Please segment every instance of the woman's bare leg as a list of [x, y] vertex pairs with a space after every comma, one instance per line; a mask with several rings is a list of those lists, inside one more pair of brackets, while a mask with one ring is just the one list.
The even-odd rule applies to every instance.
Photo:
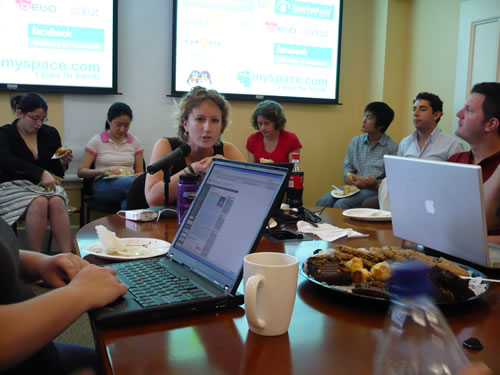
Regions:
[[62, 198], [58, 196], [54, 196], [49, 199], [49, 219], [51, 227], [52, 232], [59, 246], [61, 252], [71, 252], [71, 240], [70, 221], [65, 202]]
[[46, 228], [49, 202], [46, 197], [38, 197], [33, 200], [27, 209], [25, 217], [25, 225], [29, 250], [40, 252]]

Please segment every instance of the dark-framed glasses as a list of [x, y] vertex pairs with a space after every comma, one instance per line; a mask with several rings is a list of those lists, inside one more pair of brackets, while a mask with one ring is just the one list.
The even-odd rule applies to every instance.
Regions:
[[26, 113], [26, 116], [30, 118], [32, 121], [37, 122], [39, 121], [43, 123], [49, 120], [48, 119], [46, 116], [31, 115], [28, 113]]

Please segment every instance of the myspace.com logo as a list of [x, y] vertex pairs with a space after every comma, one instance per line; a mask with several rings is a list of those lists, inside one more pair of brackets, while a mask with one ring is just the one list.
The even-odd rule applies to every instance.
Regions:
[[19, 8], [24, 11], [33, 10], [31, 11], [42, 12], [48, 12], [55, 13], [56, 11], [56, 6], [54, 5], [45, 5], [34, 3], [30, 0], [15, 0], [16, 4], [18, 4]]

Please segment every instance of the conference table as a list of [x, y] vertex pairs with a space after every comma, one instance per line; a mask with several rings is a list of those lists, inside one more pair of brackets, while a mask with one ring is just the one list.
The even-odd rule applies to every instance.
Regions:
[[[373, 359], [377, 342], [383, 334], [383, 325], [388, 303], [339, 292], [314, 284], [299, 273], [296, 301], [288, 333], [274, 337], [259, 336], [249, 331], [243, 306], [210, 313], [203, 313], [115, 328], [101, 328], [93, 325], [97, 349], [107, 374], [228, 374], [373, 374]], [[495, 374], [500, 374], [500, 285], [492, 282], [490, 291], [474, 301], [446, 306], [442, 309], [452, 329], [460, 342], [472, 337], [478, 338], [485, 347], [479, 351], [465, 350], [470, 359], [484, 361]], [[363, 222], [344, 217], [341, 209], [326, 209], [322, 215], [324, 221], [342, 228], [350, 228], [370, 236], [364, 238], [342, 239], [334, 243], [321, 240], [313, 235], [303, 240], [278, 241], [263, 237], [256, 251], [273, 251], [293, 254], [302, 262], [317, 249], [327, 249], [338, 243], [354, 247], [389, 246], [412, 247], [416, 246], [394, 236], [390, 222]], [[95, 227], [102, 224], [121, 237], [152, 237], [172, 242], [177, 229], [176, 219], [162, 219], [158, 222], [133, 222], [114, 214], [94, 221], [81, 228], [75, 238], [75, 246], [80, 255], [92, 263], [104, 265], [107, 261], [84, 252], [85, 246], [98, 240]], [[500, 272], [477, 268], [491, 277], [500, 279]]]

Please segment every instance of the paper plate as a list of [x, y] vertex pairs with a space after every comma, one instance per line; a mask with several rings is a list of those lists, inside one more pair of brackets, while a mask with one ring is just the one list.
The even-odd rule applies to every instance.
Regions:
[[91, 244], [83, 248], [82, 251], [102, 258], [116, 260], [130, 260], [148, 258], [159, 256], [167, 253], [171, 244], [169, 242], [162, 240], [150, 238], [122, 238], [124, 245], [124, 251], [118, 253], [114, 251], [106, 250], [100, 241]]
[[352, 192], [346, 195], [343, 195], [343, 191], [337, 190], [335, 189], [331, 191], [331, 194], [334, 198], [339, 199], [349, 197], [353, 195], [358, 193], [360, 191], [359, 189]]
[[356, 208], [354, 209], [350, 209], [343, 211], [343, 215], [353, 219], [364, 221], [391, 221], [392, 219], [391, 212], [377, 209], [363, 208]]

